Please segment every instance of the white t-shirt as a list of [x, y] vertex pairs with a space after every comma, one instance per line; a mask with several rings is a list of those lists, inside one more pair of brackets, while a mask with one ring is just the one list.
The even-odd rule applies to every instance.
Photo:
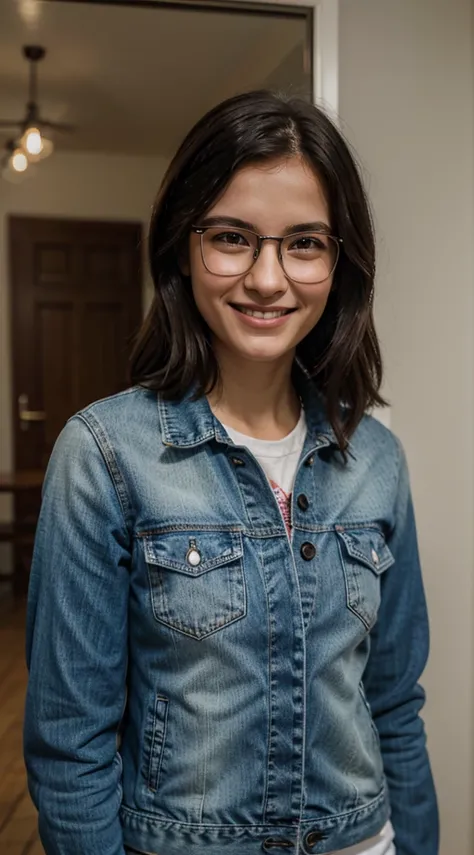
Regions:
[[[302, 409], [299, 421], [291, 433], [282, 439], [274, 441], [269, 441], [250, 437], [224, 425], [225, 430], [236, 445], [246, 447], [255, 457], [262, 467], [270, 482], [287, 527], [290, 531], [291, 511], [291, 499], [297, 467], [306, 436], [306, 420]], [[389, 821], [379, 834], [361, 843], [337, 852], [328, 853], [328, 855], [396, 855], [394, 845], [394, 829]]]

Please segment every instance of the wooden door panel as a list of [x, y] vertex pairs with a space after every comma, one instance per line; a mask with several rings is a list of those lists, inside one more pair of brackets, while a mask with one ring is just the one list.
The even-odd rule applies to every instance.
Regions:
[[[141, 225], [137, 223], [104, 222], [25, 217], [9, 217], [12, 326], [14, 453], [15, 469], [44, 469], [55, 441], [68, 418], [83, 406], [125, 388], [127, 384], [128, 360], [132, 340], [140, 325], [142, 312], [141, 247]], [[40, 497], [24, 494], [18, 496], [14, 506], [18, 522], [37, 511]], [[28, 396], [28, 410], [45, 414], [45, 421], [20, 421], [18, 401], [20, 395]]]
[[35, 274], [35, 284], [40, 287], [51, 286], [58, 286], [69, 287], [73, 286], [74, 280], [74, 269], [73, 246], [62, 244], [52, 244], [45, 242], [35, 244], [34, 249], [33, 269]]
[[[11, 217], [10, 230], [14, 383], [15, 459], [17, 468], [40, 468], [48, 457], [57, 435], [67, 419], [76, 411], [96, 399], [115, 393], [126, 386], [128, 359], [132, 339], [141, 322], [141, 224]], [[46, 422], [31, 422], [25, 431], [18, 418], [18, 396], [28, 394], [29, 408], [46, 413]]]
[[95, 246], [93, 245], [84, 247], [84, 279], [87, 290], [95, 290], [98, 284], [102, 291], [104, 287], [116, 288], [120, 289], [130, 274], [128, 269], [127, 258], [127, 254], [121, 251], [119, 246]]
[[42, 388], [42, 406], [46, 415], [45, 421], [38, 424], [38, 434], [43, 429], [42, 467], [46, 464], [58, 435], [67, 420], [74, 411], [77, 395], [74, 385], [74, 315], [74, 306], [72, 301], [65, 303], [52, 301], [45, 304], [38, 304], [38, 317], [40, 380]]

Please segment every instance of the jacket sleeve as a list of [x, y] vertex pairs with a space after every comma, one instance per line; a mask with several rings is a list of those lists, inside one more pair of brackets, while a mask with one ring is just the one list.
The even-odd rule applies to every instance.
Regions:
[[68, 422], [55, 447], [46, 476], [30, 581], [27, 621], [27, 663], [29, 671], [24, 730], [24, 750], [31, 796], [39, 812], [39, 832], [46, 855], [124, 855], [119, 809], [121, 802], [121, 761], [117, 749], [117, 736], [126, 696], [129, 538], [120, 497], [116, 491], [107, 465], [95, 438], [80, 416]]
[[439, 843], [437, 801], [427, 752], [424, 725], [420, 715], [425, 699], [424, 692], [418, 682], [426, 664], [429, 646], [429, 626], [418, 552], [416, 529], [405, 455], [400, 447], [400, 463], [394, 525], [387, 542], [396, 562], [383, 574], [381, 581], [381, 604], [377, 622], [371, 634], [371, 650], [364, 678], [364, 686], [379, 736], [385, 773], [390, 797], [397, 855], [437, 855]]

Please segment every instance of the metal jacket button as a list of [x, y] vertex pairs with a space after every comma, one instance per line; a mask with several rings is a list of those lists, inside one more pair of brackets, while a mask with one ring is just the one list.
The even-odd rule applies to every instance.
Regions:
[[306, 847], [310, 849], [314, 847], [323, 840], [325, 836], [322, 832], [318, 831], [312, 831], [306, 836], [305, 843]]
[[240, 466], [245, 466], [245, 462], [240, 458], [236, 457], [232, 457], [231, 460], [232, 464], [237, 467]]
[[316, 549], [315, 545], [310, 542], [304, 542], [301, 546], [300, 552], [303, 559], [307, 561], [311, 560], [315, 557], [316, 553]]

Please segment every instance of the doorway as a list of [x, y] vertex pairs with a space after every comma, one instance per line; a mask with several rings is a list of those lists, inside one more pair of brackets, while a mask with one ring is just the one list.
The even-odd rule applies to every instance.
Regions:
[[132, 340], [139, 328], [142, 311], [141, 255], [142, 224], [24, 217], [12, 216], [9, 221], [11, 280], [11, 345], [13, 372], [14, 461], [16, 470], [44, 469], [58, 435], [68, 418], [92, 401], [123, 390], [128, 385], [128, 361]]

